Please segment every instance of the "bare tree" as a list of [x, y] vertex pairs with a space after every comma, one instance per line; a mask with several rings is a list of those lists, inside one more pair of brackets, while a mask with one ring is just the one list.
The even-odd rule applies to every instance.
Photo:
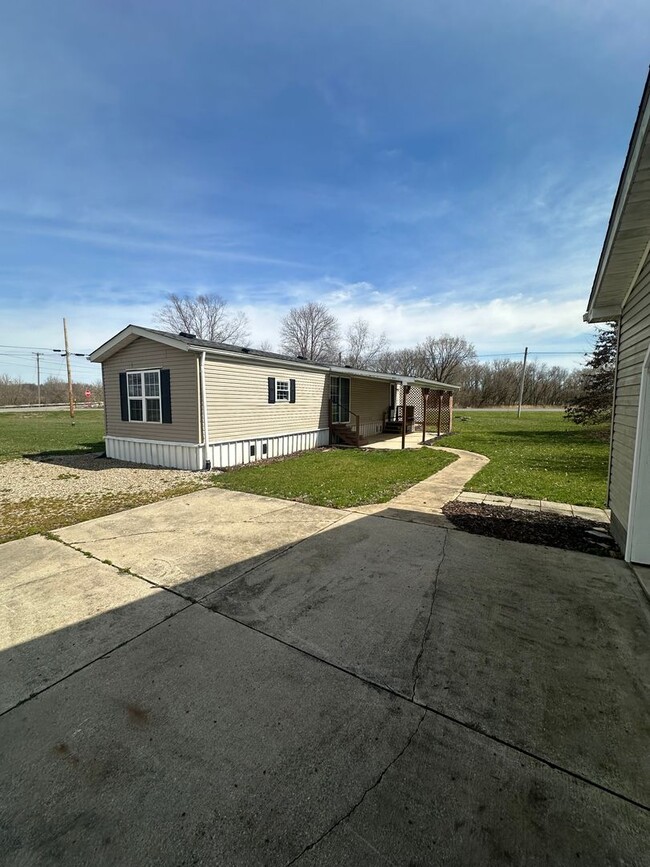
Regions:
[[378, 372], [399, 374], [406, 376], [423, 376], [423, 365], [422, 358], [417, 349], [411, 348], [406, 348], [398, 350], [386, 352], [380, 355], [376, 362], [375, 367]]
[[[38, 399], [38, 387], [36, 383], [24, 382], [20, 377], [16, 378], [5, 374], [0, 374], [0, 405], [23, 405], [36, 404]], [[54, 404], [67, 402], [68, 396], [67, 381], [50, 375], [41, 384], [41, 398], [43, 404]], [[77, 382], [73, 383], [74, 400], [81, 404], [86, 401], [85, 391], [90, 389], [92, 402], [103, 401], [102, 384], [100, 380], [93, 382]]]
[[268, 352], [274, 352], [274, 345], [269, 339], [263, 340], [258, 348], [263, 351]]
[[249, 334], [247, 316], [241, 311], [229, 312], [227, 301], [217, 294], [211, 293], [194, 296], [187, 295], [181, 296], [174, 293], [169, 295], [168, 301], [155, 315], [156, 321], [176, 332], [184, 332], [192, 334], [199, 338], [215, 342], [242, 344], [248, 340]]
[[385, 332], [378, 334], [372, 331], [369, 322], [362, 318], [358, 318], [348, 329], [346, 335], [346, 347], [344, 355], [345, 363], [354, 368], [373, 369], [378, 362], [381, 356], [387, 352], [389, 344], [388, 338]]
[[283, 352], [315, 361], [335, 361], [338, 357], [340, 338], [339, 323], [326, 306], [316, 302], [310, 302], [300, 307], [292, 308], [282, 321], [280, 335]]
[[477, 358], [474, 346], [463, 337], [444, 334], [438, 338], [427, 337], [416, 349], [422, 357], [427, 377], [442, 382], [447, 382], [454, 384], [464, 365], [472, 362]]

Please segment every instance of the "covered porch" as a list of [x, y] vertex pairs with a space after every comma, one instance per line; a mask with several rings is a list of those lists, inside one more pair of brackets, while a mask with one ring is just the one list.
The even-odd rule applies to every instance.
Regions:
[[333, 367], [330, 373], [328, 408], [329, 444], [343, 447], [400, 448], [414, 448], [428, 440], [451, 432], [453, 416], [453, 393], [458, 387], [435, 381], [393, 374], [354, 370], [347, 367]]
[[[414, 449], [421, 448], [423, 443], [420, 430], [411, 433], [407, 433], [403, 444], [401, 434], [387, 433], [382, 433], [368, 437], [366, 442], [363, 448], [373, 449], [388, 450]], [[428, 441], [436, 436], [436, 434], [426, 436]]]

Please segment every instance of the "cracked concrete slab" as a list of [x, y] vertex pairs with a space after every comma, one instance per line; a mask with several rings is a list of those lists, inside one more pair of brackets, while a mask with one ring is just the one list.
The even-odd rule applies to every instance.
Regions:
[[0, 782], [0, 845], [4, 864], [50, 863], [163, 864], [202, 863], [209, 864], [286, 864], [308, 845], [318, 828], [331, 825], [341, 813], [352, 809], [409, 742], [424, 712], [418, 708], [194, 604], [168, 621], [0, 719], [0, 742], [23, 745], [5, 754]]
[[[648, 613], [637, 581], [622, 562], [464, 534], [421, 523], [441, 516], [404, 509], [417, 523], [393, 519], [389, 503], [371, 517], [215, 490], [216, 498], [191, 495], [192, 509], [147, 507], [60, 531], [84, 548], [106, 544], [124, 558], [142, 544], [145, 562], [156, 565], [156, 545], [172, 555], [180, 589], [200, 593], [228, 574], [236, 579], [195, 606], [56, 542], [37, 538], [0, 546], [15, 566], [2, 570], [10, 598], [32, 594], [34, 612], [20, 612], [27, 631], [0, 654], [0, 677], [17, 650], [29, 664], [19, 678], [39, 677], [39, 665], [62, 664], [38, 695], [4, 713], [0, 721], [3, 754], [0, 778], [0, 846], [5, 864], [184, 863], [191, 857], [202, 863], [355, 864], [645, 864], [649, 812], [626, 798], [645, 802], [648, 791], [643, 762], [648, 742]], [[145, 594], [115, 608], [116, 596], [135, 587]], [[162, 599], [163, 623], [149, 622], [149, 612]], [[219, 550], [220, 532], [242, 542]], [[65, 667], [79, 656], [89, 661], [82, 671]], [[182, 610], [165, 615], [170, 600]]]
[[331, 509], [219, 489], [208, 489], [93, 520], [56, 531], [56, 535], [67, 543], [100, 559], [110, 561], [164, 587], [174, 590], [191, 599], [199, 599], [251, 568], [299, 541], [341, 519], [346, 513]]
[[280, 557], [253, 570], [205, 599], [205, 605], [348, 669], [410, 697], [414, 675], [413, 669], [429, 614], [433, 583], [447, 532], [437, 528], [356, 515], [347, 517], [332, 528], [317, 535]]
[[650, 743], [650, 633], [647, 610], [638, 595], [631, 572], [622, 561], [452, 532], [449, 536], [445, 560], [440, 571], [436, 601], [421, 662], [416, 699], [496, 737], [504, 739], [650, 806], [650, 779], [641, 758]]
[[299, 867], [346, 864], [369, 865], [380, 863], [412, 865], [492, 865], [517, 864], [532, 867], [546, 865], [587, 864], [591, 867], [608, 867], [613, 864], [643, 865], [646, 858], [646, 845], [650, 829], [650, 816], [646, 811], [494, 743], [487, 749], [482, 736], [428, 713], [407, 747], [385, 772], [380, 782], [357, 804], [355, 809], [320, 838], [292, 863]]
[[649, 690], [650, 650], [648, 622], [628, 567], [617, 560], [498, 540], [397, 521], [358, 516], [350, 518], [273, 561], [254, 570], [206, 599], [205, 604], [410, 698], [417, 677], [416, 700], [633, 798], [650, 805], [650, 785], [639, 756], [650, 740]]
[[37, 536], [0, 545], [0, 713], [169, 616], [184, 606], [183, 600], [103, 564], [88, 558], [60, 543]]

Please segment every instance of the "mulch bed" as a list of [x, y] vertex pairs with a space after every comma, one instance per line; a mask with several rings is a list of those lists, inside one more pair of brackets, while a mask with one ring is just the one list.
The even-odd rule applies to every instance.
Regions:
[[602, 556], [621, 558], [621, 553], [609, 533], [608, 524], [566, 516], [470, 502], [452, 501], [443, 507], [443, 513], [458, 529], [472, 533], [501, 539], [548, 546]]

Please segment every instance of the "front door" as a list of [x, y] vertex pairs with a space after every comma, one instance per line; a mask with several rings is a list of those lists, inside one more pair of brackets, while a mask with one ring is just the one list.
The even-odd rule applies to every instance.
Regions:
[[347, 377], [331, 376], [330, 381], [330, 395], [332, 403], [332, 423], [349, 423], [350, 394], [350, 379]]

